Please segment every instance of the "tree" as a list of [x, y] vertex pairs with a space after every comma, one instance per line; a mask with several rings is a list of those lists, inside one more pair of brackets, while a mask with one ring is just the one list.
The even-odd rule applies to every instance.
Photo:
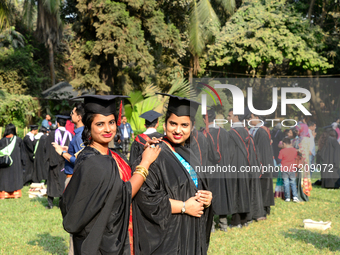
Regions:
[[[40, 41], [45, 44], [49, 52], [49, 60], [50, 74], [52, 85], [52, 87], [55, 83], [54, 56], [54, 52], [61, 38], [62, 34], [62, 22], [60, 18], [60, 12], [61, 0], [37, 0], [38, 7], [37, 18], [37, 26], [35, 32], [35, 37]], [[33, 23], [32, 20], [35, 7], [35, 1], [31, 0], [25, 0], [24, 5], [25, 15], [27, 24], [31, 27]]]
[[[233, 14], [235, 10], [235, 0], [220, 0], [216, 1], [202, 0], [197, 1], [193, 0], [191, 4], [190, 17], [190, 21], [188, 29], [189, 35], [189, 49], [192, 56], [190, 63], [193, 72], [196, 76], [200, 68], [199, 59], [202, 55], [206, 47], [207, 43], [211, 42], [214, 34], [215, 34], [219, 31], [221, 23], [220, 19], [222, 18], [222, 25], [226, 20], [226, 16]], [[214, 8], [219, 9], [218, 15], [215, 11]]]
[[77, 35], [77, 41], [74, 46], [73, 52], [71, 57], [76, 74], [76, 78], [70, 83], [77, 89], [89, 88], [95, 89], [96, 93], [120, 93], [127, 94], [135, 88], [140, 88], [149, 83], [154, 82], [157, 77], [156, 68], [165, 68], [168, 64], [167, 56], [173, 59], [177, 57], [182, 50], [179, 32], [173, 24], [165, 22], [164, 15], [156, 0], [136, 1], [114, 1], [94, 0], [90, 1], [80, 0], [77, 6], [80, 17], [73, 27]]
[[265, 75], [269, 72], [283, 72], [290, 74], [296, 72], [300, 73], [309, 70], [315, 72], [319, 71], [324, 73], [328, 69], [333, 67], [326, 58], [319, 53], [325, 46], [323, 42], [324, 34], [319, 26], [310, 26], [309, 21], [305, 19], [296, 10], [293, 5], [287, 4], [285, 0], [278, 0], [274, 1], [264, 0], [258, 0], [254, 1], [246, 1], [243, 5], [231, 18], [217, 35], [215, 43], [209, 47], [209, 66], [223, 66], [232, 67], [231, 70], [237, 72], [261, 74]]

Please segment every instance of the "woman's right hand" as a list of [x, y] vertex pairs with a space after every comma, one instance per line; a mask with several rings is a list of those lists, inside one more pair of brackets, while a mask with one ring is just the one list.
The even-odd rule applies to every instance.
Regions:
[[160, 146], [158, 145], [154, 147], [149, 147], [145, 148], [145, 149], [142, 155], [142, 160], [140, 164], [141, 165], [147, 168], [156, 160], [161, 150]]
[[199, 194], [194, 197], [189, 198], [185, 203], [185, 213], [192, 216], [197, 217], [201, 217], [203, 214], [204, 206], [202, 202], [200, 202], [196, 201], [200, 198], [200, 195]]

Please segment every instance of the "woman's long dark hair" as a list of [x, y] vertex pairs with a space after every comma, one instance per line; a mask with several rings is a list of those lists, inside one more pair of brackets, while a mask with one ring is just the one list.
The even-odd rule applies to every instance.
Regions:
[[[82, 133], [82, 139], [85, 146], [86, 146], [90, 145], [93, 141], [91, 138], [91, 126], [94, 118], [96, 114], [94, 113], [86, 113], [85, 111], [85, 114], [82, 120], [84, 125], [84, 129]], [[118, 130], [117, 122], [117, 118], [115, 114], [114, 115], [117, 128]], [[117, 136], [118, 131], [117, 129], [116, 134], [114, 139], [118, 141]]]
[[336, 131], [332, 128], [327, 128], [324, 133], [323, 133], [319, 139], [318, 144], [318, 150], [321, 150], [325, 145], [328, 139], [328, 137], [333, 137], [337, 139], [338, 137], [338, 135]]
[[3, 137], [7, 137], [5, 136], [12, 134], [16, 136], [17, 135], [16, 130], [16, 128], [14, 124], [11, 123], [9, 124], [5, 127], [5, 131]]

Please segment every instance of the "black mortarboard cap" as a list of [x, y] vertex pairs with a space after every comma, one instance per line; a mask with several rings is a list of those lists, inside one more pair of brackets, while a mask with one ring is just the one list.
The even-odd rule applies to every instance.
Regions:
[[120, 98], [129, 98], [129, 96], [115, 95], [81, 95], [83, 96], [76, 97], [71, 100], [80, 99], [84, 98], [84, 106], [85, 112], [106, 115], [115, 114], [116, 112], [115, 99]]
[[72, 118], [70, 117], [72, 116], [62, 115], [55, 115], [56, 119], [60, 119], [58, 118], [63, 119], [67, 120]]
[[31, 131], [36, 130], [38, 130], [38, 125], [30, 125], [30, 129]]
[[157, 94], [170, 97], [167, 111], [173, 113], [178, 116], [195, 116], [200, 103], [197, 102], [189, 99], [172, 95], [164, 93], [155, 93]]
[[148, 111], [139, 116], [140, 117], [145, 119], [146, 121], [151, 122], [152, 122], [157, 119], [161, 116], [163, 115], [153, 110], [149, 110], [151, 111]]

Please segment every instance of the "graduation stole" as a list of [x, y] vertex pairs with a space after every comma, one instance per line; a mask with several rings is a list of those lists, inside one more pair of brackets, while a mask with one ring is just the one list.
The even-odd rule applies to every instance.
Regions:
[[147, 143], [148, 140], [152, 140], [145, 134], [140, 134], [136, 136], [135, 141], [136, 141], [141, 144], [144, 145], [146, 144], [144, 143], [138, 138], [140, 137], [146, 141]]
[[66, 130], [63, 137], [62, 138], [61, 132], [58, 128], [55, 132], [55, 142], [61, 146], [64, 146], [66, 142], [68, 136], [69, 140], [72, 140], [72, 134], [68, 131]]
[[192, 135], [194, 138], [197, 144], [199, 150], [200, 156], [200, 163], [203, 164], [202, 159], [202, 155], [199, 143], [198, 142], [198, 132], [196, 129], [196, 134], [191, 133], [194, 135]]
[[180, 162], [185, 169], [186, 169], [190, 176], [196, 187], [198, 187], [198, 179], [197, 175], [195, 171], [191, 166], [180, 154], [176, 152], [172, 146], [166, 141], [163, 140], [163, 141], [170, 149], [174, 154], [176, 157]]
[[117, 164], [121, 178], [124, 182], [128, 182], [131, 177], [131, 169], [129, 165], [116, 153], [109, 149], [107, 155], [110, 155], [110, 153], [113, 159], [114, 159]]

